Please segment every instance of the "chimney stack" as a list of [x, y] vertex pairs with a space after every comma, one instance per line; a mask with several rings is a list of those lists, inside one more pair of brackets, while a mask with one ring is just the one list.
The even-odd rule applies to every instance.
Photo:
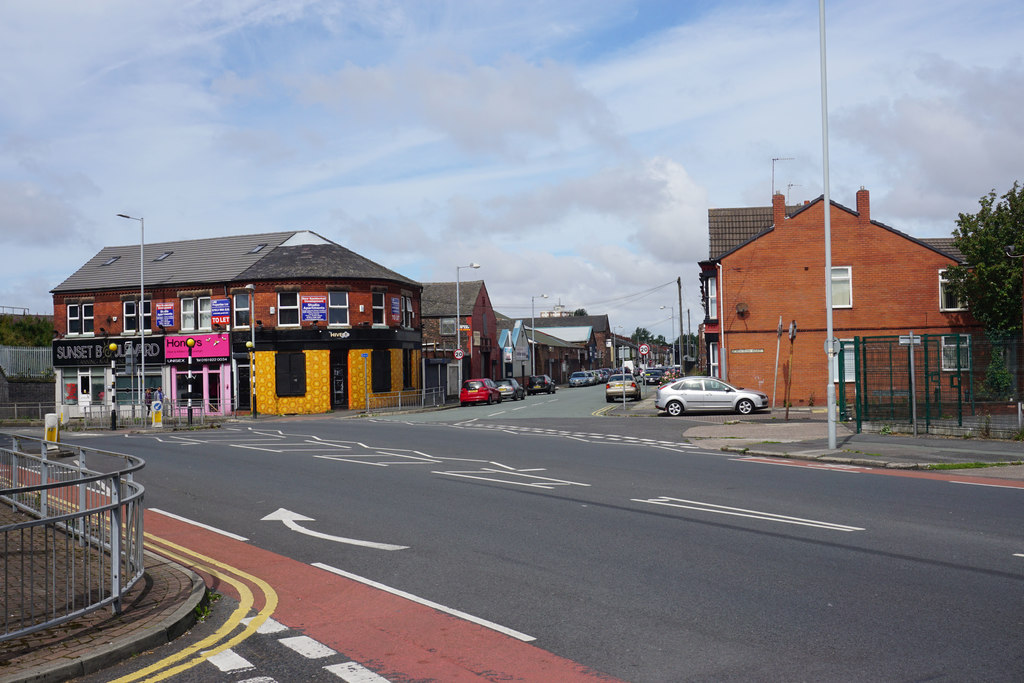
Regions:
[[869, 192], [862, 186], [856, 195], [856, 208], [862, 222], [867, 223], [871, 221], [870, 212], [870, 203]]
[[786, 209], [785, 196], [780, 192], [776, 192], [772, 199], [773, 217], [773, 226], [780, 229], [786, 217]]

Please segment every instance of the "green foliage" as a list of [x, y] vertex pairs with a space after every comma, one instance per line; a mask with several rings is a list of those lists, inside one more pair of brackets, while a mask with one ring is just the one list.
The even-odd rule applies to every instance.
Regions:
[[945, 271], [950, 291], [966, 302], [972, 314], [989, 332], [1016, 333], [1022, 331], [1022, 271], [1024, 259], [1008, 257], [1004, 250], [1006, 246], [1014, 246], [1016, 254], [1024, 254], [1024, 189], [1019, 182], [1014, 182], [1013, 188], [998, 199], [994, 189], [979, 200], [980, 210], [975, 214], [960, 213], [954, 233], [954, 244], [965, 256], [968, 265], [951, 267]]
[[29, 315], [0, 315], [0, 345], [28, 347], [43, 347], [50, 346], [53, 335], [53, 324], [51, 320], [45, 317]]
[[576, 309], [573, 313], [573, 316], [576, 317], [587, 316], [588, 314], [585, 308], [578, 308], [580, 309]]
[[1003, 348], [999, 346], [994, 346], [991, 361], [988, 366], [981, 389], [985, 397], [992, 400], [1007, 400], [1013, 396], [1014, 378], [1007, 368], [1004, 355]]

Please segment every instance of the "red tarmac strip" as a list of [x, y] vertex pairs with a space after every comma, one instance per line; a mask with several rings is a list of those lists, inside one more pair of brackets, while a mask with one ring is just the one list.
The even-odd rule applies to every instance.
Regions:
[[[145, 526], [147, 534], [166, 540], [266, 581], [278, 593], [278, 607], [272, 618], [338, 651], [391, 681], [466, 681], [470, 680], [567, 682], [618, 680], [519, 640], [375, 588], [152, 511], [147, 511]], [[231, 593], [227, 585], [217, 585], [216, 591]]]

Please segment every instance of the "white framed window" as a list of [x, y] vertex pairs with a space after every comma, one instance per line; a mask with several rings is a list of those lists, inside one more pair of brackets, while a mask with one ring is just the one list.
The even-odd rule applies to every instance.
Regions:
[[181, 306], [181, 331], [208, 330], [212, 329], [211, 305], [211, 297], [196, 297], [194, 298], [183, 298], [180, 300]]
[[[138, 301], [134, 300], [123, 301], [123, 331], [127, 334], [138, 332]], [[152, 328], [152, 320], [151, 316], [152, 302], [145, 299], [143, 309], [143, 329], [149, 332]]]
[[707, 291], [708, 305], [707, 318], [711, 320], [717, 320], [717, 277], [712, 276], [707, 279]]
[[839, 355], [832, 356], [831, 360], [832, 366], [832, 376], [837, 382], [852, 383], [856, 381], [854, 344], [852, 339], [845, 339], [840, 340], [841, 348], [840, 352], [843, 358], [843, 376], [839, 375]]
[[452, 317], [448, 318], [441, 318], [439, 323], [440, 327], [439, 332], [441, 336], [450, 336], [454, 337], [456, 333], [456, 318]]
[[233, 324], [235, 328], [248, 328], [250, 324], [250, 295], [247, 291], [243, 293], [236, 293], [233, 297]]
[[709, 376], [714, 377], [720, 377], [719, 364], [719, 344], [716, 342], [710, 342], [708, 354], [709, 360]]
[[849, 266], [840, 266], [831, 268], [832, 302], [832, 308], [852, 308], [852, 268]]
[[409, 328], [413, 327], [413, 311], [412, 298], [408, 296], [402, 296], [402, 314], [403, 326]]
[[67, 335], [92, 335], [94, 331], [93, 303], [67, 304]]
[[345, 326], [349, 325], [349, 314], [348, 291], [332, 291], [328, 293], [328, 326]]
[[379, 291], [374, 291], [372, 294], [372, 325], [385, 325], [385, 292]]
[[278, 326], [296, 326], [300, 324], [299, 305], [299, 292], [278, 292]]
[[940, 311], [962, 311], [967, 309], [966, 303], [962, 301], [952, 294], [947, 287], [948, 282], [945, 278], [945, 269], [939, 271]]
[[941, 341], [942, 371], [970, 370], [971, 366], [971, 352], [970, 335], [943, 335]]

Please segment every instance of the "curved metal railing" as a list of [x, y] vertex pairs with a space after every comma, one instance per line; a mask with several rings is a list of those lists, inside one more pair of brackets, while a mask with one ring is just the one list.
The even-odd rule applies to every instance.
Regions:
[[0, 545], [3, 555], [4, 614], [0, 642], [57, 625], [108, 605], [120, 614], [122, 597], [144, 576], [143, 531], [143, 488], [132, 476], [146, 464], [138, 457], [0, 432], [0, 502], [3, 506]]

